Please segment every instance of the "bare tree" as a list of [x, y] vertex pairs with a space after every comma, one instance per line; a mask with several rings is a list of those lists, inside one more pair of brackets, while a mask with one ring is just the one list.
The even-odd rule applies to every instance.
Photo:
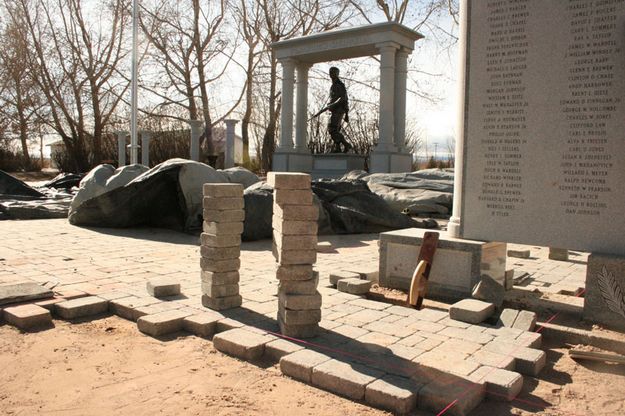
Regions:
[[[206, 127], [201, 139], [205, 154], [213, 154], [212, 127], [225, 118], [239, 105], [246, 89], [243, 85], [237, 100], [219, 117], [214, 116], [215, 106], [210, 104], [219, 101], [210, 95], [209, 85], [219, 80], [226, 72], [231, 64], [235, 46], [227, 34], [222, 31], [226, 16], [226, 1], [202, 2], [198, 0], [191, 0], [191, 5], [181, 4], [176, 0], [157, 0], [149, 6], [144, 6], [141, 21], [143, 32], [154, 49], [151, 58], [162, 70], [163, 76], [150, 85], [143, 85], [161, 100], [157, 107], [180, 106], [187, 111], [189, 119], [196, 120], [202, 118]], [[215, 9], [210, 7], [216, 3]]]
[[124, 93], [128, 88], [128, 83], [118, 76], [119, 66], [128, 53], [124, 44], [128, 23], [127, 0], [111, 0], [105, 3], [90, 3], [88, 8], [81, 0], [14, 0], [13, 7], [9, 8], [12, 18], [19, 22], [30, 43], [31, 52], [28, 57], [28, 66], [46, 101], [49, 117], [44, 120], [62, 139], [77, 171], [85, 171], [91, 166], [100, 162], [102, 155], [102, 138], [106, 128], [110, 124]]

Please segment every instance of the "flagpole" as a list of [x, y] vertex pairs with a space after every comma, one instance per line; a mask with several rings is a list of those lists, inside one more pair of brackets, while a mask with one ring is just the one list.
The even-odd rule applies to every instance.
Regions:
[[138, 50], [138, 22], [137, 18], [138, 6], [138, 0], [132, 0], [132, 47], [131, 70], [131, 135], [130, 158], [131, 165], [138, 163], [138, 148], [137, 125], [138, 91], [137, 81], [138, 71], [138, 64], [137, 60]]

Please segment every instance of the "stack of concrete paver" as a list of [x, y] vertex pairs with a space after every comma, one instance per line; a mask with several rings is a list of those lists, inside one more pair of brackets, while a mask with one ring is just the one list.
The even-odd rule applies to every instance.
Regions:
[[202, 304], [206, 307], [216, 310], [223, 310], [237, 307], [241, 305], [242, 299], [239, 293], [239, 279], [241, 235], [243, 231], [245, 214], [244, 209], [243, 186], [239, 184], [210, 184], [204, 184], [203, 214], [204, 218], [203, 231], [201, 238], [201, 255], [202, 283]]
[[282, 334], [293, 337], [312, 337], [318, 333], [318, 324], [321, 319], [321, 294], [317, 291], [318, 275], [313, 269], [316, 258], [318, 208], [313, 204], [310, 175], [299, 173], [283, 173], [269, 172], [268, 182], [274, 189], [274, 199], [272, 225], [273, 229], [273, 253], [278, 265], [276, 277], [280, 280], [278, 292], [279, 301], [278, 314], [278, 322]]

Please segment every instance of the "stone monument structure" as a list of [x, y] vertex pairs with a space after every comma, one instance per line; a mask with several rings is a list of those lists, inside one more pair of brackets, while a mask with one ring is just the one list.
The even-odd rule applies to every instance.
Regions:
[[622, 211], [625, 206], [625, 108], [622, 101], [625, 96], [625, 39], [622, 34], [625, 23], [625, 1], [585, 1], [502, 0], [463, 2], [461, 45], [462, 57], [460, 118], [457, 143], [454, 209], [449, 228], [451, 236], [477, 240], [512, 242], [590, 251], [586, 287], [585, 317], [594, 321], [625, 329], [625, 238], [625, 216]]
[[[273, 171], [313, 172], [313, 157], [307, 147], [308, 70], [316, 63], [367, 56], [380, 55], [380, 106], [378, 144], [371, 154], [370, 167], [371, 172], [404, 172], [412, 170], [412, 155], [404, 148], [407, 65], [407, 58], [414, 48], [414, 42], [423, 36], [395, 22], [382, 23], [325, 32], [278, 42], [271, 45], [282, 66], [282, 103], [280, 140], [273, 158]], [[295, 120], [295, 140], [293, 142], [294, 90], [297, 84]], [[337, 161], [347, 166], [349, 161]]]

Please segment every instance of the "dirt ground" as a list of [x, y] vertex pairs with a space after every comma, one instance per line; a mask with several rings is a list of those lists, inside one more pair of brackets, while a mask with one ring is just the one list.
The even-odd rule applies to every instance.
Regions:
[[[387, 413], [333, 395], [282, 376], [277, 367], [253, 365], [216, 352], [210, 341], [191, 336], [181, 336], [158, 340], [139, 333], [134, 323], [115, 317], [107, 317], [88, 322], [72, 324], [55, 320], [56, 328], [34, 333], [22, 333], [10, 326], [0, 326], [0, 415], [31, 415], [48, 414], [71, 415], [130, 414], [134, 416], [159, 414], [170, 415], [383, 415]], [[609, 365], [602, 363], [585, 363], [581, 365], [569, 358], [564, 349], [546, 345], [548, 352], [548, 365], [537, 379], [526, 380], [524, 391], [518, 399], [509, 404], [486, 401], [471, 414], [476, 415], [625, 415], [625, 365]]]

